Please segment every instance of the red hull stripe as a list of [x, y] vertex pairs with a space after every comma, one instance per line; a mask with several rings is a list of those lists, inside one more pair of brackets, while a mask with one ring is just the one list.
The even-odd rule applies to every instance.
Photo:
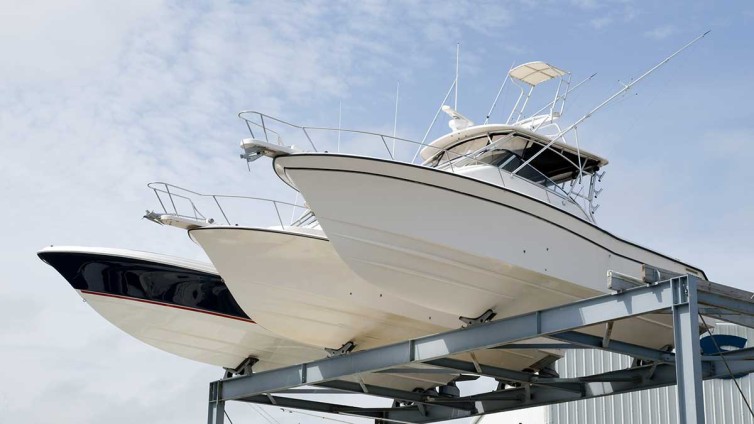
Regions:
[[99, 292], [95, 292], [87, 290], [79, 290], [83, 293], [91, 295], [101, 296], [145, 303], [184, 310], [212, 315], [225, 318], [233, 319], [253, 324], [255, 324], [254, 320], [209, 311], [201, 309], [166, 303], [144, 299], [140, 299], [131, 297]]

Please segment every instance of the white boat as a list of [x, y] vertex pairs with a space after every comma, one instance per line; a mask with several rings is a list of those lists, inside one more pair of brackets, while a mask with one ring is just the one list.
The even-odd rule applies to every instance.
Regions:
[[227, 368], [235, 368], [251, 356], [260, 360], [254, 369], [269, 369], [323, 357], [320, 350], [276, 336], [257, 325], [239, 306], [213, 267], [207, 264], [158, 254], [122, 249], [56, 246], [39, 250], [38, 256], [62, 275], [76, 291], [97, 313], [123, 331], [145, 343], [184, 358]]
[[[398, 161], [381, 136], [390, 158], [281, 149], [264, 141], [246, 140], [243, 146], [248, 153], [255, 145], [260, 154], [274, 157], [274, 167], [279, 176], [303, 195], [340, 257], [362, 278], [391, 294], [421, 306], [473, 318], [492, 310], [498, 317], [511, 316], [605, 293], [607, 271], [618, 272], [642, 282], [648, 269], [667, 275], [690, 273], [706, 278], [701, 269], [617, 237], [597, 226], [593, 218], [604, 159], [565, 142], [563, 136], [585, 118], [562, 131], [557, 123], [571, 78], [568, 73], [543, 62], [533, 62], [511, 69], [509, 77], [530, 88], [522, 105], [526, 104], [535, 85], [556, 78], [569, 78], [565, 85], [562, 80], [548, 114], [523, 117], [524, 106], [514, 106], [513, 123], [477, 125], [445, 105], [453, 132], [421, 147], [422, 164]], [[671, 323], [667, 317], [656, 316], [615, 323], [612, 338], [657, 348], [672, 343]]]
[[[191, 221], [190, 237], [202, 247], [217, 269], [240, 306], [259, 324], [273, 333], [299, 342], [330, 349], [361, 350], [458, 328], [463, 325], [456, 315], [419, 306], [391, 295], [361, 279], [342, 261], [309, 212], [289, 225], [262, 227], [235, 226], [233, 221], [226, 221], [226, 225], [209, 224], [204, 215], [186, 215], [177, 210], [164, 211], [150, 214], [151, 219], [183, 228]], [[540, 369], [562, 356], [558, 350], [515, 349], [483, 351], [476, 359], [482, 363], [512, 369]], [[205, 195], [162, 183], [151, 183], [151, 187], [161, 200], [161, 204], [175, 204], [170, 198], [178, 196], [198, 198]], [[229, 196], [213, 196], [218, 207], [217, 216], [237, 216], [222, 209], [221, 202]], [[280, 212], [285, 203], [280, 202], [273, 210]], [[202, 210], [192, 202], [189, 211]], [[279, 212], [273, 221], [284, 221]], [[258, 213], [254, 217], [261, 220]]]
[[[141, 341], [164, 351], [189, 359], [226, 368], [235, 372], [247, 372], [246, 365], [256, 372], [316, 360], [327, 355], [324, 350], [281, 337], [265, 329], [252, 320], [242, 311], [213, 267], [207, 264], [158, 254], [121, 249], [77, 247], [47, 247], [38, 252], [39, 257], [58, 271], [90, 306], [104, 318], [123, 331]], [[458, 373], [429, 373], [423, 370], [416, 373], [382, 374], [366, 377], [364, 383], [405, 390], [426, 389], [446, 384], [459, 378]]]

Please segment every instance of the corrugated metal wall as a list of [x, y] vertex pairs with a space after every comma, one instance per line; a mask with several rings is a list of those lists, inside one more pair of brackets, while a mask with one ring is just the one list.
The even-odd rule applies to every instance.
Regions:
[[[554, 424], [617, 424], [640, 423], [674, 424], [678, 422], [676, 407], [676, 386], [669, 387], [554, 405], [547, 408], [546, 422]], [[704, 385], [706, 423], [711, 424], [733, 424], [754, 423], [753, 418], [732, 380], [707, 380]], [[617, 370], [630, 366], [631, 360], [625, 356], [594, 350], [571, 350], [566, 352], [565, 358], [556, 363], [556, 368], [561, 377], [573, 377]], [[730, 324], [718, 324], [714, 334], [732, 334], [748, 339], [747, 347], [754, 345], [754, 330]], [[753, 399], [753, 376], [750, 375], [737, 380], [749, 402]]]

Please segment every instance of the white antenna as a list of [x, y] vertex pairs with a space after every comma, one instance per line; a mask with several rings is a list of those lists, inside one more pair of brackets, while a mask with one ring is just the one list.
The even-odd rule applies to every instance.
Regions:
[[337, 148], [337, 152], [340, 153], [341, 137], [341, 133], [342, 113], [342, 101], [340, 101], [339, 104], [339, 114], [338, 127]]
[[457, 43], [456, 60], [456, 69], [455, 86], [455, 90], [454, 109], [458, 111], [458, 91], [459, 73], [459, 69], [460, 47], [460, 43]]
[[636, 79], [623, 86], [624, 87], [608, 98], [579, 119], [574, 123], [554, 136], [551, 141], [512, 172], [514, 175], [545, 151], [553, 144], [567, 133], [571, 131], [598, 111], [610, 103], [620, 95], [625, 93], [640, 81], [657, 69], [666, 63], [699, 40], [705, 37], [711, 31], [709, 30], [697, 37], [663, 60]]
[[412, 164], [416, 159], [420, 152], [422, 147], [425, 146], [425, 142], [437, 119], [443, 107], [448, 99], [454, 88], [457, 82], [454, 80], [440, 105], [440, 106], [437, 110], [435, 115], [429, 127], [425, 133], [411, 161]]
[[393, 138], [392, 149], [393, 153], [392, 154], [395, 159], [396, 156], [395, 152], [396, 148], [396, 141], [397, 125], [398, 115], [399, 93], [399, 88], [400, 84], [398, 80], [396, 88], [395, 104], [394, 123]]
[[487, 124], [492, 114], [500, 96], [504, 88], [510, 77], [510, 70], [512, 70], [515, 64], [515, 60], [511, 65], [508, 72], [507, 71], [506, 76], [498, 91], [489, 111], [485, 119], [484, 124]]

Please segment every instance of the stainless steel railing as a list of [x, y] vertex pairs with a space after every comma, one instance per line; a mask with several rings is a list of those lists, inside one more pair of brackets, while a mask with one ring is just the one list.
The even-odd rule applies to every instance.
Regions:
[[[389, 158], [391, 160], [413, 164], [419, 150], [428, 149], [434, 152], [432, 156], [444, 153], [448, 159], [435, 168], [442, 170], [447, 170], [454, 174], [461, 166], [477, 165], [495, 169], [498, 175], [492, 183], [505, 187], [506, 183], [503, 174], [529, 182], [524, 178], [483, 161], [478, 158], [495, 145], [499, 145], [516, 134], [511, 133], [502, 137], [491, 132], [486, 134], [489, 144], [476, 150], [467, 152], [458, 152], [451, 148], [439, 148], [425, 143], [375, 132], [338, 128], [305, 126], [297, 125], [261, 112], [248, 110], [240, 112], [238, 116], [245, 122], [252, 138], [284, 146], [292, 146], [286, 139], [305, 139], [315, 152], [341, 152], [341, 147], [346, 146], [349, 153], [357, 155], [360, 148], [365, 156]], [[570, 202], [574, 204], [590, 219], [585, 207], [577, 201], [578, 196], [557, 184], [542, 185], [532, 182], [532, 189], [544, 190], [549, 203]], [[356, 141], [340, 142], [341, 136], [360, 138]], [[409, 146], [401, 150], [409, 154], [404, 157], [397, 153], [397, 146]], [[373, 145], [381, 145], [381, 149], [374, 150]], [[323, 134], [330, 137], [320, 140]], [[339, 140], [333, 147], [333, 139]], [[574, 167], [579, 168], [578, 164], [573, 163]]]
[[[307, 207], [293, 203], [265, 198], [234, 195], [204, 194], [171, 184], [163, 182], [152, 182], [147, 185], [155, 194], [164, 214], [205, 222], [217, 225], [218, 221], [210, 215], [216, 214], [228, 225], [241, 225], [254, 214], [254, 222], [248, 223], [255, 226], [264, 225], [264, 218], [257, 215], [267, 213], [274, 217], [273, 221], [282, 227], [293, 226], [310, 226], [316, 224], [316, 218]], [[240, 203], [245, 204], [240, 207], [229, 203]], [[290, 218], [283, 217], [286, 212], [290, 212]]]

